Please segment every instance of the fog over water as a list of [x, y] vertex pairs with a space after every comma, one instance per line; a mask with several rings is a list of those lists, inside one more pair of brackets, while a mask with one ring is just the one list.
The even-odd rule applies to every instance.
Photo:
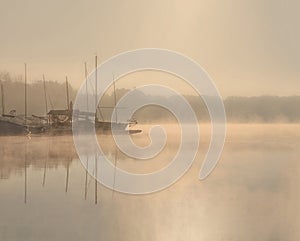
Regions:
[[[248, 241], [300, 241], [300, 215], [300, 160], [300, 1], [220, 0], [163, 0], [142, 1], [138, 0], [116, 1], [92, 0], [33, 0], [21, 1], [1, 0], [0, 5], [0, 118], [2, 131], [0, 137], [0, 241]], [[162, 152], [148, 160], [133, 159], [116, 147], [113, 136], [98, 134], [98, 145], [111, 163], [98, 162], [93, 149], [86, 160], [80, 160], [72, 136], [46, 136], [50, 132], [70, 131], [69, 125], [78, 119], [81, 127], [83, 115], [94, 120], [107, 121], [140, 123], [131, 129], [143, 129], [142, 133], [130, 136], [137, 146], [145, 147], [152, 143], [149, 134], [152, 125], [162, 124], [168, 136]], [[192, 139], [193, 129], [185, 142], [184, 154], [172, 174], [184, 167], [195, 146], [198, 151], [192, 165], [180, 179], [164, 190], [145, 195], [126, 195], [115, 190], [125, 186], [137, 189], [145, 183], [149, 186], [171, 179], [172, 175], [162, 175], [151, 182], [145, 179], [128, 184], [124, 172], [144, 175], [168, 167], [180, 147], [180, 129], [170, 109], [155, 105], [144, 106], [129, 116], [125, 115], [133, 110], [133, 104], [116, 105], [131, 89], [136, 93], [135, 103], [160, 103], [178, 110], [178, 97], [182, 95], [195, 113], [201, 132], [199, 148], [196, 139]], [[211, 113], [215, 113], [216, 99], [203, 84], [208, 75], [222, 98], [226, 114], [227, 135], [223, 151], [217, 166], [207, 179], [200, 181], [198, 176], [210, 144], [211, 127], [208, 123], [212, 120], [204, 100], [209, 100]], [[136, 56], [134, 51], [145, 48], [170, 51], [185, 56], [194, 63], [186, 67], [157, 58], [158, 69], [148, 68], [119, 76], [128, 67], [136, 65], [130, 61], [123, 64], [113, 57], [127, 52], [126, 56]], [[45, 134], [15, 137], [2, 135], [14, 123], [29, 125], [32, 133], [45, 130]], [[87, 112], [83, 113], [76, 100], [78, 90], [87, 79], [91, 80], [80, 97], [84, 96]], [[96, 181], [99, 174], [113, 182], [113, 190]], [[85, 152], [95, 147], [93, 137], [80, 143]], [[162, 85], [176, 91], [177, 96], [168, 91], [159, 92], [149, 85]], [[193, 64], [199, 65], [205, 74], [193, 79]], [[199, 93], [184, 77], [184, 73], [202, 86]], [[142, 65], [153, 59], [153, 55], [149, 59], [139, 56], [138, 63]], [[177, 75], [163, 71], [163, 66], [176, 69]], [[106, 132], [107, 123], [97, 123], [99, 131]], [[45, 128], [48, 112], [56, 115], [48, 115], [53, 128]], [[93, 75], [97, 66], [108, 70]], [[109, 80], [114, 80], [104, 92], [100, 91]], [[88, 113], [97, 107], [96, 118]], [[148, 85], [147, 92], [139, 87]], [[80, 132], [90, 137], [87, 130]], [[185, 112], [187, 108], [179, 114], [186, 117]], [[130, 142], [122, 141], [126, 147]], [[96, 100], [91, 106], [90, 100]]]
[[[178, 240], [199, 241], [222, 240], [252, 241], [295, 240], [299, 239], [299, 201], [300, 167], [299, 162], [300, 124], [229, 124], [225, 146], [219, 163], [211, 175], [204, 181], [198, 181], [198, 174], [209, 144], [210, 136], [210, 125], [200, 124], [201, 136], [198, 154], [192, 166], [182, 178], [173, 185], [162, 191], [147, 195], [125, 195], [106, 188], [95, 181], [85, 170], [77, 156], [74, 146], [72, 136], [48, 137], [0, 137], [0, 157], [0, 240], [140, 240]], [[178, 149], [179, 141], [179, 128], [176, 124], [165, 125], [168, 138], [165, 148], [159, 155], [147, 161], [141, 161], [129, 158], [119, 150], [116, 151], [112, 137], [107, 135], [98, 136], [99, 143], [107, 157], [120, 168], [135, 173], [146, 173], [161, 169], [170, 162]], [[143, 146], [149, 144], [148, 133], [150, 126], [140, 125], [144, 133], [132, 136], [134, 143]]]

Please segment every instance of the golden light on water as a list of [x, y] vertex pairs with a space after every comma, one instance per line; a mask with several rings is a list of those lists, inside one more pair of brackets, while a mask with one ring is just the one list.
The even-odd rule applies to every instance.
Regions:
[[[208, 124], [199, 124], [202, 132], [198, 155], [190, 170], [176, 183], [164, 191], [148, 195], [134, 196], [117, 193], [98, 184], [98, 204], [94, 205], [95, 193], [93, 177], [86, 174], [77, 156], [70, 136], [49, 138], [37, 137], [30, 140], [25, 138], [1, 137], [1, 177], [0, 186], [2, 211], [0, 220], [2, 240], [10, 240], [26, 238], [30, 241], [40, 237], [59, 240], [70, 237], [74, 240], [90, 239], [123, 240], [142, 239], [147, 236], [147, 240], [172, 240], [176, 239], [197, 240], [219, 240], [240, 237], [244, 240], [269, 239], [275, 236], [281, 239], [297, 237], [296, 228], [299, 224], [298, 186], [300, 181], [297, 173], [299, 169], [298, 152], [300, 130], [298, 125], [286, 124], [229, 124], [225, 148], [220, 163], [207, 180], [201, 181], [197, 179], [200, 166], [209, 143], [210, 128]], [[179, 137], [173, 125], [164, 125], [169, 135], [168, 144], [160, 155], [149, 161], [140, 162], [126, 157], [119, 152], [117, 156], [117, 166], [132, 172], [147, 172], [166, 164], [176, 151], [176, 143]], [[24, 205], [24, 152], [27, 144], [27, 203]], [[100, 139], [103, 150], [113, 160], [115, 156], [111, 143], [108, 139]], [[145, 130], [144, 137], [147, 135], [148, 126], [140, 126]], [[143, 138], [136, 136], [135, 141], [140, 142]]]

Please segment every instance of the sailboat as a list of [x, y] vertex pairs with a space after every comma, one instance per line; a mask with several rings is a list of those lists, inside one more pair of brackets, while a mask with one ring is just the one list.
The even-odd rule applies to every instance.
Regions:
[[[25, 78], [24, 93], [24, 107], [25, 111], [24, 116], [16, 115], [16, 111], [13, 110], [6, 114], [5, 110], [4, 87], [1, 81], [1, 93], [2, 113], [0, 116], [0, 136], [7, 135], [23, 135], [40, 134], [51, 135], [72, 134], [73, 112], [73, 105], [69, 98], [69, 85], [67, 76], [66, 78], [66, 89], [67, 109], [55, 109], [48, 111], [45, 78], [43, 74], [45, 102], [46, 112], [47, 117], [34, 116], [28, 117], [27, 108], [27, 66], [25, 62], [24, 66], [25, 68], [24, 80]], [[113, 128], [117, 134], [131, 134], [140, 133], [142, 130], [134, 130], [128, 128], [137, 124], [137, 120], [130, 120], [126, 122], [118, 122], [117, 115], [116, 116], [116, 120], [112, 122], [103, 120], [105, 119], [99, 120], [98, 115], [99, 111], [101, 115], [101, 108], [115, 108], [116, 104], [116, 93], [115, 82], [114, 85], [114, 107], [101, 107], [95, 106], [96, 110], [96, 116], [90, 116], [95, 120], [90, 122], [95, 126], [96, 132], [102, 134], [110, 134]], [[97, 75], [96, 73], [95, 84], [96, 82], [95, 93], [95, 98], [97, 101]], [[80, 115], [88, 116], [91, 113], [80, 113]], [[97, 68], [97, 56], [95, 56], [95, 68]], [[87, 69], [85, 63], [85, 75], [87, 79]]]
[[[103, 107], [99, 106], [96, 104], [95, 109], [96, 109], [95, 122], [95, 128], [98, 133], [111, 133], [112, 129], [113, 129], [118, 133], [124, 133], [128, 132], [130, 134], [139, 133], [142, 131], [140, 130], [129, 130], [129, 127], [133, 126], [137, 124], [137, 121], [133, 119], [129, 120], [126, 122], [119, 122], [118, 120], [117, 109], [116, 111], [115, 120], [111, 122], [109, 121], [105, 121], [101, 113], [101, 109], [105, 108], [107, 109], [108, 108], [112, 109], [116, 108], [117, 101], [116, 94], [116, 89], [115, 82], [113, 82], [113, 86], [114, 90], [113, 92], [114, 98], [114, 106], [112, 107]], [[99, 102], [98, 101], [97, 90], [98, 79], [97, 78], [97, 70], [95, 73], [95, 103]], [[97, 69], [98, 65], [98, 58], [96, 54], [95, 59], [95, 69]], [[87, 72], [88, 74], [86, 63], [85, 64], [85, 76], [87, 82]], [[98, 112], [102, 118], [102, 120], [101, 121], [98, 117]]]
[[[143, 132], [140, 130], [136, 130], [130, 129], [128, 128], [137, 124], [137, 122], [135, 119], [131, 119], [126, 122], [118, 122], [118, 118], [117, 111], [116, 109], [115, 121], [111, 122], [103, 120], [99, 120], [97, 116], [97, 110], [101, 111], [101, 108], [112, 108], [112, 109], [116, 108], [117, 103], [116, 90], [115, 81], [113, 81], [113, 85], [114, 91], [113, 90], [114, 100], [114, 107], [102, 107], [96, 108], [96, 114], [95, 127], [97, 131], [107, 132], [111, 133], [112, 129], [114, 129], [116, 133], [122, 133], [126, 132], [130, 134], [133, 134]], [[95, 103], [97, 103], [97, 70], [95, 73], [95, 85], [96, 83], [95, 90]], [[95, 57], [95, 69], [97, 69], [97, 54]], [[87, 71], [85, 67], [86, 79], [87, 82]]]
[[0, 135], [14, 135], [25, 134], [28, 132], [27, 131], [22, 122], [17, 120], [14, 109], [13, 111], [12, 111], [8, 114], [6, 114], [5, 109], [5, 105], [4, 88], [2, 80], [1, 83], [1, 106], [2, 112], [0, 118]]
[[[66, 76], [66, 89], [67, 109], [59, 110], [50, 110], [48, 113], [48, 117], [50, 128], [46, 129], [46, 133], [50, 133], [54, 135], [65, 134], [72, 133], [72, 123], [73, 111], [78, 111], [73, 109], [73, 103], [69, 99], [69, 84]], [[85, 116], [89, 119], [89, 117], [95, 118], [93, 123], [91, 120], [91, 126], [94, 122], [96, 132], [99, 134], [111, 134], [112, 128], [116, 134], [134, 134], [142, 132], [141, 130], [137, 130], [129, 129], [129, 127], [136, 125], [137, 121], [133, 119], [126, 122], [118, 122], [117, 115], [116, 116], [116, 120], [112, 122], [103, 120], [105, 119], [99, 120], [98, 115], [99, 111], [101, 115], [101, 108], [115, 108], [117, 101], [116, 97], [116, 93], [115, 82], [114, 85], [114, 101], [115, 107], [98, 107], [98, 105], [95, 106], [96, 110], [96, 116], [90, 116], [94, 114], [88, 113], [78, 113], [78, 115]], [[97, 103], [97, 71], [95, 77], [95, 103]], [[85, 62], [85, 77], [87, 81], [87, 66]], [[98, 62], [97, 56], [95, 56], [95, 68], [97, 68], [97, 60]]]
[[34, 118], [28, 118], [27, 113], [27, 66], [26, 64], [24, 65], [25, 69], [25, 77], [24, 94], [25, 102], [24, 100], [25, 108], [25, 112], [24, 116], [16, 115], [16, 111], [15, 110], [11, 110], [7, 115], [5, 111], [5, 107], [4, 86], [2, 80], [1, 82], [1, 97], [2, 109], [2, 113], [0, 117], [0, 136], [5, 136], [12, 135], [10, 136], [21, 135], [28, 135], [32, 134], [43, 133], [45, 129], [44, 126], [45, 125], [37, 124]]

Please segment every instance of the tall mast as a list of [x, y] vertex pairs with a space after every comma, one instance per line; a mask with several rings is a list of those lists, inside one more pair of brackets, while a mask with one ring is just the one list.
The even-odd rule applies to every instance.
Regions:
[[25, 111], [25, 118], [24, 116], [25, 120], [25, 125], [27, 125], [27, 66], [25, 62], [24, 66], [25, 84], [24, 93], [25, 103], [24, 101], [25, 107], [24, 105], [25, 109], [24, 107]]
[[2, 110], [2, 115], [6, 114], [5, 113], [5, 109], [4, 96], [4, 90], [3, 83], [1, 80], [1, 96]]
[[[97, 105], [98, 107], [97, 102], [98, 102], [97, 99], [98, 99], [97, 94], [97, 63], [98, 59], [96, 54], [95, 59], [95, 112], [96, 110], [95, 115], [96, 115], [95, 118], [95, 123], [97, 120]], [[98, 173], [97, 163], [98, 161], [97, 154], [96, 152], [95, 159], [95, 177], [96, 175], [95, 180], [95, 204], [99, 203], [98, 202], [98, 195], [97, 191], [98, 191], [97, 179]]]
[[98, 59], [96, 54], [95, 59], [95, 103], [96, 117], [95, 122], [97, 119], [97, 108], [98, 104], [97, 106], [98, 101], [97, 92], [98, 91], [97, 88], [97, 76], [98, 78], [97, 73], [97, 65]]
[[[96, 54], [95, 56], [95, 112], [95, 122], [96, 122], [98, 118], [97, 119], [97, 114], [98, 98], [97, 93], [98, 89], [97, 80], [97, 65], [98, 59]], [[98, 173], [98, 164], [97, 151], [95, 154], [95, 204], [99, 203], [98, 202], [98, 185], [97, 181]]]
[[44, 95], [45, 104], [46, 116], [48, 113], [48, 107], [47, 98], [46, 87], [46, 83], [44, 73], [43, 76], [43, 81]]
[[70, 106], [69, 95], [69, 88], [68, 79], [66, 75], [66, 87], [67, 101], [67, 109], [70, 110]]
[[[116, 108], [117, 103], [116, 92], [116, 90], [114, 78], [113, 76], [113, 80], [114, 94], [114, 104], [115, 108]], [[117, 109], [116, 109], [115, 110], [116, 120], [116, 124], [118, 121]]]
[[87, 111], [89, 111], [88, 96], [88, 86], [87, 75], [88, 77], [87, 63], [86, 62], [84, 63], [85, 67], [85, 74], [86, 88], [86, 97]]

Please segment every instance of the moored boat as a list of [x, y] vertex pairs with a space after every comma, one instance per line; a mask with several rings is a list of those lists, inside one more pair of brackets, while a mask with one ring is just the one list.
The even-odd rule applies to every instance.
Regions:
[[0, 118], [0, 136], [12, 136], [25, 135], [36, 134], [40, 134], [45, 132], [45, 126], [40, 124], [36, 124], [32, 122], [26, 124], [25, 126], [23, 118], [17, 116], [7, 115], [1, 115]]

